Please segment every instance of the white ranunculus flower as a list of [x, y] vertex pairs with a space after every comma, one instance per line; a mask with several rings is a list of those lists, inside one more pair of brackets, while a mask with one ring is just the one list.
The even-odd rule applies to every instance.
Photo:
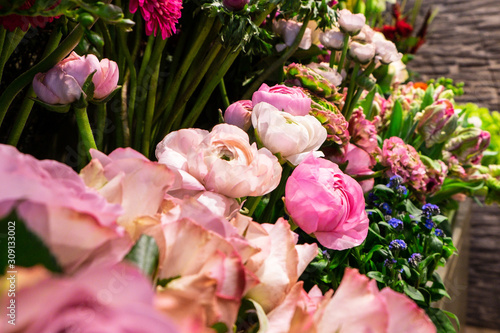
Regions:
[[342, 50], [344, 42], [344, 33], [343, 33], [339, 30], [335, 28], [334, 28], [324, 32], [319, 35], [319, 39], [322, 45], [329, 49], [338, 50]]
[[401, 60], [402, 56], [398, 51], [394, 43], [387, 40], [377, 39], [372, 43], [375, 47], [376, 51], [376, 59], [380, 60], [384, 64], [389, 64]]
[[346, 32], [352, 36], [357, 35], [361, 30], [365, 24], [367, 18], [362, 14], [354, 14], [347, 9], [342, 9], [339, 14], [338, 22], [341, 30]]
[[[295, 40], [303, 24], [292, 20], [279, 20], [274, 22], [273, 27], [273, 31], [282, 37], [286, 45], [286, 46], [290, 47]], [[312, 44], [312, 33], [310, 28], [306, 28], [305, 32], [299, 45], [299, 48], [304, 49], [309, 49]]]
[[356, 42], [352, 42], [350, 45], [349, 54], [354, 60], [362, 64], [365, 64], [369, 62], [374, 58], [375, 54], [375, 49], [374, 45], [370, 44], [363, 44]]
[[292, 164], [297, 165], [312, 151], [318, 156], [322, 156], [322, 153], [317, 151], [326, 139], [327, 135], [326, 130], [316, 118], [310, 115], [300, 116], [294, 116], [288, 113], [280, 111], [273, 106], [265, 102], [261, 102], [254, 106], [252, 114], [252, 123], [259, 138], [265, 147], [275, 154], [279, 153]]

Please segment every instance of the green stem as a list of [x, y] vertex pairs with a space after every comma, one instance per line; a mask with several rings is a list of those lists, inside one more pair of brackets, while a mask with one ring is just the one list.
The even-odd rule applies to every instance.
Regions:
[[346, 120], [349, 121], [349, 119], [352, 113], [352, 109], [351, 100], [355, 89], [356, 79], [360, 66], [359, 62], [355, 62], [354, 66], [350, 80], [349, 86], [345, 102], [342, 112]]
[[[24, 99], [18, 111], [17, 116], [12, 129], [9, 136], [8, 143], [11, 145], [16, 146], [20, 138], [30, 114], [34, 103], [33, 99], [36, 95], [34, 92], [32, 87], [30, 87], [24, 98]], [[52, 52], [57, 46], [62, 38], [62, 34], [60, 30], [56, 28], [51, 35], [48, 41], [43, 54], [42, 58]]]
[[385, 170], [380, 170], [370, 174], [366, 175], [352, 176], [355, 180], [359, 182], [365, 180], [376, 178], [383, 176], [385, 172]]
[[287, 162], [283, 166], [281, 180], [278, 186], [275, 190], [271, 192], [269, 201], [262, 214], [258, 218], [259, 223], [272, 223], [273, 211], [275, 206], [278, 201], [284, 194], [287, 180], [291, 173], [292, 173], [293, 169]]
[[148, 40], [144, 54], [142, 58], [142, 61], [138, 76], [138, 82], [142, 82], [146, 69], [149, 63], [153, 48], [154, 44], [155, 38], [152, 34]]
[[35, 75], [40, 72], [44, 72], [50, 69], [70, 53], [78, 43], [83, 36], [84, 30], [79, 24], [64, 40], [56, 49], [37, 64], [17, 78], [8, 86], [0, 97], [0, 127], [1, 125], [10, 105], [19, 92], [26, 86], [31, 83]]
[[336, 59], [337, 51], [336, 51], [332, 49], [330, 55], [330, 59], [329, 64], [330, 68], [333, 68], [335, 65], [336, 61], [335, 61]]
[[307, 16], [304, 20], [300, 29], [294, 41], [285, 53], [281, 56], [264, 71], [252, 84], [245, 93], [242, 98], [243, 100], [250, 99], [250, 97], [262, 84], [270, 75], [283, 66], [286, 61], [295, 53], [299, 46], [301, 42], [307, 27], [308, 21], [309, 23], [310, 16]]
[[[0, 83], [1, 81], [4, 67], [11, 55], [14, 51], [24, 36], [26, 32], [25, 32], [18, 28], [16, 28], [14, 32], [7, 33], [4, 37], [3, 46], [0, 52]], [[5, 41], [7, 41], [7, 45], [5, 45]]]
[[224, 78], [222, 78], [219, 83], [219, 87], [221, 95], [223, 102], [224, 108], [226, 109], [229, 107], [230, 103], [225, 86]]
[[257, 196], [259, 197], [251, 197], [247, 198], [246, 203], [245, 201], [245, 206], [248, 210], [248, 216], [250, 216], [251, 218], [262, 199], [262, 196]]
[[115, 58], [114, 55], [114, 44], [113, 44], [109, 30], [107, 26], [102, 19], [97, 22], [97, 26], [101, 31], [104, 41], [104, 46], [105, 54], [107, 58]]
[[[121, 117], [123, 120], [128, 119], [128, 126], [123, 125], [124, 121], [120, 122], [117, 126], [124, 126], [125, 133], [129, 133], [129, 130], [132, 126], [133, 117], [135, 109], [135, 105], [137, 86], [137, 82], [136, 69], [134, 65], [134, 62], [128, 48], [125, 33], [124, 31], [120, 30], [118, 33], [118, 40], [121, 51], [125, 57], [128, 68], [130, 86], [130, 90], [128, 90], [129, 102], [122, 104], [123, 108], [121, 110], [122, 112]], [[124, 80], [124, 85], [127, 84]]]
[[[7, 32], [7, 30], [2, 26], [0, 26], [0, 58], [2, 53], [4, 49], [4, 45]], [[3, 69], [5, 64], [2, 64], [0, 61], [0, 81], [1, 83], [2, 72], [3, 74]]]
[[156, 96], [159, 75], [160, 61], [158, 61], [156, 65], [155, 71], [151, 78], [148, 95], [146, 114], [145, 120], [143, 140], [142, 141], [142, 151], [145, 156], [149, 157], [149, 153], [150, 148], [151, 138], [152, 122], [155, 108]]
[[88, 117], [86, 107], [80, 108], [74, 107], [75, 114], [78, 127], [80, 136], [88, 158], [91, 159], [89, 151], [91, 149], [97, 149], [97, 147], [93, 136]]
[[346, 33], [344, 37], [343, 49], [342, 50], [341, 58], [338, 65], [337, 70], [338, 73], [341, 73], [343, 67], [347, 52], [349, 39], [349, 35]]
[[102, 103], [97, 105], [96, 129], [96, 145], [98, 150], [103, 151], [104, 141], [104, 130], [106, 122], [106, 118], [107, 114], [106, 104]]

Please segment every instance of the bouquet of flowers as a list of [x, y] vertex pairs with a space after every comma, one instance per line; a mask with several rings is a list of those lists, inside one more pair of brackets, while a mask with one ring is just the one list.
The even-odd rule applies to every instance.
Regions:
[[[355, 14], [335, 2], [226, 0], [222, 1], [134, 0], [123, 2], [37, 0], [0, 3], [0, 71], [6, 78], [0, 98], [0, 145], [0, 215], [8, 242], [0, 242], [6, 254], [0, 261], [7, 283], [2, 301], [8, 320], [0, 324], [5, 332], [111, 331], [119, 332], [454, 332], [453, 315], [431, 305], [448, 294], [436, 269], [455, 253], [448, 217], [462, 196], [487, 192], [492, 202], [498, 199], [499, 166], [480, 164], [490, 144], [490, 132], [477, 127], [453, 99], [461, 90], [448, 81], [411, 82], [397, 73], [378, 79], [372, 75], [403, 59], [395, 44], [368, 25], [364, 14]], [[33, 45], [30, 34], [47, 37], [44, 52], [29, 55], [29, 68], [20, 75], [11, 73], [28, 65], [20, 59], [22, 49]], [[376, 80], [389, 82], [389, 90], [380, 88]]]

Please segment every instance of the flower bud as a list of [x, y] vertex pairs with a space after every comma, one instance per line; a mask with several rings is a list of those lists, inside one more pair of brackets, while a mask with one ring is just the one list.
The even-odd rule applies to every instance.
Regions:
[[366, 20], [365, 16], [362, 14], [355, 14], [351, 13], [348, 9], [342, 9], [339, 14], [338, 22], [341, 30], [347, 33], [352, 36], [357, 35], [361, 30], [365, 24]]
[[354, 61], [358, 62], [362, 64], [366, 64], [369, 62], [374, 58], [375, 54], [375, 47], [371, 44], [363, 44], [356, 42], [352, 42], [350, 45], [349, 53], [350, 57], [354, 59]]
[[417, 131], [423, 138], [428, 148], [435, 144], [444, 142], [451, 136], [458, 126], [458, 118], [454, 112], [453, 106], [449, 100], [440, 100], [424, 109], [422, 116], [417, 125]]
[[319, 39], [322, 45], [323, 44], [326, 48], [330, 49], [337, 50], [337, 51], [342, 50], [344, 43], [344, 33], [343, 33], [339, 30], [335, 28], [332, 29], [324, 32], [319, 35]]
[[228, 10], [233, 11], [237, 11], [242, 10], [245, 6], [245, 5], [249, 3], [249, 0], [224, 0], [223, 3], [223, 4]]
[[251, 124], [252, 100], [241, 100], [229, 105], [224, 114], [224, 121], [229, 124], [237, 126], [245, 131], [246, 131], [250, 128]]
[[463, 128], [456, 132], [455, 136], [445, 145], [444, 149], [450, 153], [462, 164], [475, 163], [481, 158], [482, 154], [488, 147], [490, 143], [490, 133], [475, 127], [471, 127], [469, 128]]

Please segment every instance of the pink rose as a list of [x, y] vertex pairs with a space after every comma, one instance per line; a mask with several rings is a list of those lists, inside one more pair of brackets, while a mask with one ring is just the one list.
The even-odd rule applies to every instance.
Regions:
[[5, 216], [14, 208], [30, 230], [38, 235], [56, 258], [59, 264], [67, 271], [73, 271], [83, 265], [95, 264], [101, 262], [117, 263], [123, 258], [132, 246], [132, 242], [123, 228], [115, 222], [123, 212], [122, 208], [117, 204], [108, 203], [105, 198], [91, 188], [86, 187], [82, 179], [69, 167], [64, 164], [50, 160], [40, 161], [31, 156], [19, 153], [14, 147], [0, 144], [0, 182], [5, 190], [0, 192], [0, 215]]
[[266, 102], [272, 105], [281, 111], [289, 113], [295, 116], [303, 116], [308, 115], [311, 108], [311, 100], [300, 88], [290, 87], [283, 85], [277, 85], [270, 87], [265, 83], [261, 85], [258, 91], [254, 92], [252, 98], [252, 102], [254, 106], [261, 102]]
[[248, 135], [241, 129], [235, 126], [227, 124], [220, 124], [215, 126], [211, 132], [197, 129], [184, 129], [170, 133], [157, 145], [156, 154], [159, 161], [178, 173], [178, 181], [174, 185], [173, 189], [207, 190], [222, 194], [231, 198], [236, 198], [248, 196], [259, 196], [270, 192], [276, 188], [280, 181], [281, 173], [281, 167], [276, 157], [266, 148], [258, 149], [255, 143], [250, 145]]
[[343, 173], [335, 163], [327, 160], [309, 155], [303, 162], [296, 167], [287, 181], [285, 191], [285, 205], [288, 212], [297, 225], [309, 234], [313, 233], [320, 243], [325, 247], [337, 250], [342, 250], [356, 246], [362, 243], [368, 234], [368, 219], [365, 209], [365, 202], [361, 186], [353, 179]]
[[3, 320], [1, 324], [2, 332], [11, 333], [88, 332], [145, 333], [175, 333], [180, 332], [171, 320], [154, 309], [154, 292], [151, 284], [137, 269], [121, 264], [113, 267], [101, 266], [82, 271], [72, 277], [58, 277], [46, 278], [31, 286], [26, 287], [16, 291], [16, 303], [22, 304], [22, 316], [17, 317], [15, 326], [7, 324], [7, 320]]
[[251, 124], [251, 114], [253, 106], [252, 105], [252, 101], [248, 100], [242, 100], [234, 103], [229, 106], [226, 110], [224, 114], [224, 121], [229, 124], [234, 125], [246, 131], [250, 128]]

